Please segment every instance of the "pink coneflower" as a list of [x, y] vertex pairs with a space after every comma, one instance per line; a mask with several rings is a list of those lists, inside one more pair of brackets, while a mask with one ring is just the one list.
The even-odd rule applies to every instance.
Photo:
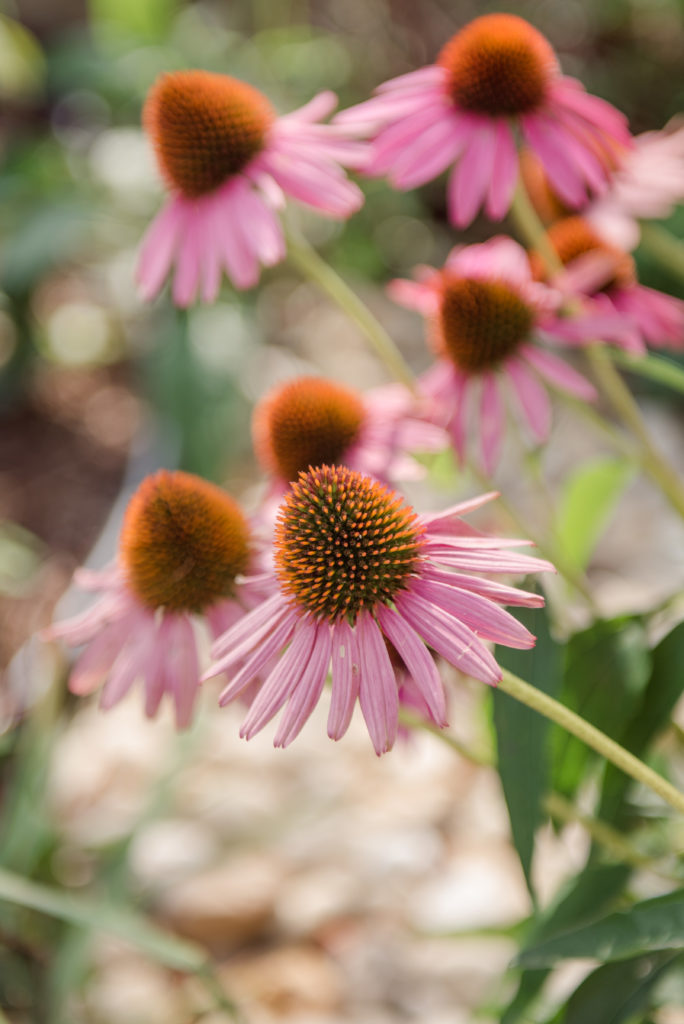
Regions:
[[48, 628], [45, 639], [63, 638], [70, 646], [87, 645], [70, 675], [69, 688], [74, 694], [87, 695], [104, 683], [99, 704], [106, 709], [122, 699], [136, 680], [141, 678], [145, 689], [145, 713], [154, 717], [165, 692], [173, 699], [177, 726], [182, 729], [190, 723], [199, 686], [200, 666], [195, 626], [203, 619], [213, 637], [224, 631], [245, 612], [242, 594], [249, 593], [249, 587], [235, 579], [249, 566], [249, 527], [238, 505], [222, 490], [190, 473], [161, 471], [145, 479], [130, 501], [125, 515], [117, 565], [98, 574], [81, 570], [76, 579], [82, 587], [102, 592], [96, 603], [84, 613]]
[[469, 573], [525, 573], [553, 569], [545, 561], [504, 550], [525, 542], [489, 538], [463, 523], [459, 516], [493, 498], [491, 494], [463, 503], [435, 516], [420, 516], [377, 481], [345, 467], [323, 466], [301, 473], [281, 505], [276, 530], [274, 574], [279, 591], [218, 639], [212, 653], [217, 660], [208, 676], [244, 663], [220, 696], [221, 705], [238, 697], [273, 656], [281, 655], [252, 702], [240, 733], [249, 740], [285, 706], [275, 738], [275, 746], [287, 746], [299, 733], [318, 702], [331, 665], [333, 678], [327, 734], [337, 740], [347, 731], [357, 697], [377, 754], [390, 750], [396, 737], [398, 720], [398, 681], [384, 639], [392, 642], [421, 693], [436, 724], [446, 725], [445, 691], [428, 646], [465, 673], [493, 685], [501, 678], [501, 670], [484, 641], [522, 648], [534, 646], [534, 637], [500, 604], [539, 606], [541, 598]]
[[347, 179], [339, 163], [354, 167], [360, 160], [365, 148], [339, 127], [314, 123], [334, 109], [337, 100], [333, 93], [321, 93], [303, 108], [279, 118], [268, 101], [257, 89], [225, 75], [194, 70], [163, 74], [152, 87], [144, 107], [143, 122], [154, 146], [162, 175], [172, 196], [151, 226], [143, 242], [138, 275], [143, 296], [149, 300], [157, 294], [174, 264], [173, 299], [179, 307], [193, 303], [199, 289], [203, 302], [215, 301], [224, 269], [237, 288], [250, 288], [258, 281], [261, 265], [272, 266], [285, 257], [285, 243], [277, 214], [286, 194], [334, 218], [346, 218], [363, 204], [362, 192]]
[[451, 222], [462, 227], [471, 222], [483, 204], [489, 218], [501, 219], [510, 208], [518, 172], [516, 128], [542, 161], [556, 193], [574, 209], [583, 206], [589, 193], [601, 191], [618, 152], [631, 144], [624, 116], [604, 101], [586, 93], [578, 80], [561, 75], [555, 52], [545, 38], [527, 22], [512, 14], [489, 14], [475, 19], [454, 35], [438, 55], [436, 63], [384, 83], [372, 99], [338, 115], [336, 123], [375, 134], [370, 162], [364, 172], [388, 177], [397, 189], [412, 189], [432, 179], [454, 163], [448, 185], [448, 206]]
[[309, 466], [342, 464], [373, 476], [385, 482], [391, 479], [414, 479], [423, 475], [424, 469], [409, 453], [413, 451], [435, 451], [444, 448], [449, 440], [443, 429], [427, 419], [427, 408], [422, 409], [402, 385], [389, 385], [361, 393], [321, 377], [305, 376], [296, 378], [274, 388], [255, 407], [252, 423], [254, 447], [258, 460], [273, 480], [276, 492], [280, 494]]
[[[617, 314], [633, 324], [639, 339], [653, 346], [680, 349], [684, 347], [684, 303], [679, 299], [639, 284], [633, 259], [627, 252], [605, 241], [593, 226], [582, 217], [572, 216], [555, 222], [548, 230], [548, 237], [565, 268], [564, 273], [553, 276], [553, 283], [571, 295], [590, 296], [584, 309], [592, 309], [602, 315]], [[538, 254], [531, 254], [531, 264], [536, 277], [543, 278], [547, 273]]]
[[559, 314], [561, 294], [534, 281], [525, 251], [514, 241], [501, 235], [485, 243], [453, 250], [442, 271], [421, 268], [419, 281], [396, 280], [390, 286], [390, 294], [397, 301], [422, 313], [427, 318], [428, 338], [439, 359], [419, 380], [420, 390], [446, 411], [447, 426], [459, 458], [464, 461], [468, 426], [477, 424], [483, 469], [490, 474], [498, 460], [505, 420], [501, 385], [509, 385], [536, 441], [543, 442], [550, 434], [551, 404], [542, 380], [583, 400], [596, 398], [593, 386], [548, 348], [551, 344], [577, 344], [608, 333], [614, 340], [624, 332], [624, 324], [618, 316], [590, 316], [563, 319]]

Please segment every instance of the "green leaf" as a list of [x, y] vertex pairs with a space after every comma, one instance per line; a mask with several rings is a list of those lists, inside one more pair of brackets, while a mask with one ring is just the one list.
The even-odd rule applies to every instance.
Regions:
[[[684, 691], [684, 622], [677, 625], [652, 651], [652, 665], [650, 677], [642, 698], [630, 722], [621, 739], [622, 744], [638, 757], [642, 756], [655, 736], [666, 726], [675, 705]], [[598, 814], [603, 820], [612, 821], [619, 815], [625, 792], [631, 781], [613, 765], [607, 765]]]
[[670, 359], [650, 353], [642, 356], [633, 356], [619, 350], [611, 350], [611, 358], [620, 367], [633, 373], [666, 386], [684, 395], [684, 367]]
[[[568, 641], [565, 675], [559, 700], [612, 738], [619, 740], [627, 724], [631, 721], [648, 681], [651, 667], [645, 632], [639, 620], [623, 617], [613, 620], [599, 621], [589, 629], [575, 635]], [[553, 728], [553, 755], [552, 788], [571, 798], [579, 784], [584, 780], [587, 767], [595, 756], [587, 746], [560, 728]]]
[[562, 960], [573, 958], [595, 958], [605, 962], [617, 961], [649, 952], [670, 949], [684, 949], [684, 888], [673, 893], [638, 903], [627, 910], [611, 913], [599, 920], [564, 933], [523, 951], [517, 958], [517, 963], [523, 966], [535, 968], [552, 966]]
[[559, 545], [568, 560], [582, 571], [589, 564], [594, 549], [622, 492], [634, 475], [635, 467], [630, 461], [602, 457], [584, 463], [566, 482], [558, 511], [557, 533]]
[[[548, 720], [507, 695], [495, 690], [493, 694], [493, 717], [498, 749], [498, 768], [510, 818], [512, 834], [528, 887], [534, 900], [531, 872], [535, 833], [544, 818], [542, 801], [549, 787]], [[497, 658], [503, 667], [515, 673], [524, 673], [531, 683], [552, 696], [559, 690], [561, 679], [561, 650], [550, 634], [548, 617], [544, 608], [536, 609], [516, 609], [516, 617], [538, 638], [534, 653], [503, 647], [497, 648]]]
[[[566, 885], [553, 904], [531, 930], [526, 947], [537, 944], [562, 932], [575, 925], [592, 919], [597, 913], [612, 908], [631, 872], [630, 868], [621, 864], [613, 865], [590, 865]], [[501, 1018], [501, 1024], [514, 1024], [529, 1019], [526, 1013], [528, 1007], [538, 995], [548, 975], [548, 969], [527, 969], [522, 972], [517, 992]]]
[[202, 972], [206, 965], [206, 956], [200, 947], [163, 931], [141, 916], [124, 908], [106, 903], [90, 901], [84, 897], [36, 883], [19, 875], [0, 869], [0, 900], [31, 908], [48, 915], [84, 927], [117, 936], [158, 962], [174, 969], [193, 973]]
[[599, 1021], [603, 1024], [622, 1024], [645, 1010], [649, 1003], [649, 998], [656, 983], [676, 962], [682, 962], [679, 955], [660, 954], [609, 963], [601, 966], [588, 975], [567, 1001], [565, 1012], [558, 1017], [559, 1024], [586, 1024], [591, 1021]]

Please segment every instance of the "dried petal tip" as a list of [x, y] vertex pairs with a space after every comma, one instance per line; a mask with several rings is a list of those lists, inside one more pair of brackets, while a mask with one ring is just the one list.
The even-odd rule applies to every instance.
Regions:
[[253, 419], [253, 437], [256, 454], [263, 467], [269, 472], [287, 481], [295, 481], [300, 473], [312, 466], [333, 465], [344, 461], [345, 453], [357, 438], [364, 419], [364, 410], [360, 397], [353, 391], [322, 378], [312, 377], [299, 377], [274, 389], [256, 406]]
[[534, 323], [534, 312], [515, 290], [503, 282], [482, 280], [456, 276], [450, 277], [447, 273], [445, 277], [438, 319], [438, 343], [457, 367], [467, 373], [479, 373], [494, 368], [513, 353], [527, 337]]
[[238, 505], [220, 488], [191, 474], [162, 470], [144, 480], [129, 503], [124, 522], [120, 546], [122, 563], [130, 588], [144, 605], [153, 608], [163, 607], [171, 611], [200, 612], [215, 602], [231, 595], [235, 577], [246, 569], [248, 558], [248, 525]]
[[333, 623], [345, 616], [353, 624], [360, 612], [392, 601], [405, 586], [420, 557], [422, 529], [414, 512], [395, 494], [373, 480], [345, 467], [321, 466], [300, 475], [281, 507], [276, 528], [275, 561], [276, 571], [284, 590], [299, 607]]
[[275, 117], [272, 107], [259, 90], [228, 76], [196, 70], [163, 74], [150, 89], [143, 112], [143, 121], [154, 145], [161, 170], [169, 185], [191, 199], [214, 191], [230, 177], [241, 172], [263, 147], [266, 132]]
[[546, 39], [524, 19], [510, 14], [492, 14], [477, 18], [452, 37], [439, 54], [437, 62], [449, 72], [448, 89], [454, 101], [461, 109], [492, 116], [511, 116], [529, 113], [539, 108], [546, 98], [549, 83], [557, 68], [557, 62], [553, 49]]

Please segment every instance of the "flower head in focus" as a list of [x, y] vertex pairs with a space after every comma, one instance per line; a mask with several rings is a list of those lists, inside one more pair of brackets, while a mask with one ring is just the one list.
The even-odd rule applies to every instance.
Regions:
[[268, 100], [254, 87], [228, 76], [196, 70], [163, 74], [150, 89], [143, 112], [144, 125], [154, 147], [160, 170], [171, 196], [151, 226], [143, 242], [137, 277], [144, 297], [150, 300], [158, 293], [174, 265], [172, 297], [179, 307], [193, 303], [199, 290], [203, 302], [215, 301], [224, 270], [237, 288], [250, 288], [258, 282], [261, 266], [272, 266], [284, 258], [286, 246], [277, 213], [288, 195], [334, 218], [348, 218], [364, 201], [359, 188], [348, 180], [340, 165], [355, 166], [363, 159], [364, 144], [352, 141], [344, 128], [316, 123], [336, 106], [336, 96], [322, 92], [303, 108], [279, 118]]
[[554, 346], [590, 339], [592, 330], [606, 327], [606, 317], [562, 318], [559, 314], [561, 294], [533, 280], [525, 250], [511, 239], [499, 236], [485, 243], [452, 250], [442, 271], [420, 268], [418, 281], [396, 280], [390, 286], [390, 295], [398, 302], [425, 315], [429, 340], [438, 360], [418, 381], [422, 392], [445, 411], [448, 430], [460, 460], [465, 458], [468, 424], [477, 421], [483, 469], [490, 474], [499, 458], [505, 421], [502, 387], [504, 383], [511, 389], [535, 439], [542, 443], [548, 437], [551, 421], [551, 406], [544, 382], [584, 400], [596, 398], [593, 386], [550, 349]]
[[255, 407], [252, 423], [254, 447], [259, 462], [274, 481], [274, 489], [280, 494], [310, 466], [342, 464], [373, 476], [384, 482], [394, 478], [415, 479], [423, 474], [423, 467], [410, 456], [411, 451], [436, 451], [445, 447], [449, 440], [443, 429], [428, 420], [426, 408], [422, 408], [402, 385], [389, 385], [361, 393], [322, 377], [301, 376], [273, 388]]
[[[623, 337], [614, 339], [624, 347], [638, 353], [644, 351], [644, 343], [657, 347], [684, 348], [684, 303], [677, 298], [639, 284], [633, 257], [623, 249], [606, 241], [593, 225], [583, 217], [573, 216], [555, 222], [548, 230], [548, 237], [564, 268], [564, 272], [553, 276], [552, 283], [569, 295], [581, 297], [585, 310], [593, 310], [607, 318], [620, 316], [628, 328]], [[540, 255], [532, 252], [530, 259], [535, 278], [541, 279], [548, 276]]]
[[83, 696], [103, 685], [100, 706], [110, 708], [123, 698], [138, 678], [144, 682], [146, 715], [155, 716], [165, 692], [173, 700], [178, 729], [190, 724], [199, 685], [200, 667], [195, 625], [203, 619], [213, 637], [219, 634], [241, 617], [250, 602], [250, 585], [239, 582], [250, 563], [249, 526], [238, 505], [222, 489], [189, 473], [160, 471], [145, 479], [131, 498], [124, 519], [117, 564], [104, 572], [79, 571], [76, 581], [84, 588], [101, 593], [94, 606], [76, 617], [53, 625], [44, 634], [47, 640], [61, 638], [72, 646], [87, 645], [70, 674], [69, 687], [72, 692]]
[[488, 218], [501, 220], [511, 205], [518, 173], [515, 129], [541, 160], [555, 191], [573, 210], [585, 204], [588, 193], [600, 193], [619, 155], [631, 144], [624, 116], [608, 103], [587, 93], [579, 81], [561, 74], [556, 56], [547, 39], [525, 20], [512, 14], [497, 13], [478, 17], [450, 38], [433, 64], [382, 84], [373, 98], [337, 115], [336, 122], [374, 136], [371, 157], [363, 171], [373, 175], [387, 175], [394, 187], [404, 190], [423, 185], [454, 164], [448, 183], [448, 205], [450, 221], [461, 228], [469, 224], [483, 205]]
[[492, 539], [467, 526], [459, 517], [495, 496], [489, 495], [464, 503], [435, 516], [418, 516], [399, 496], [372, 479], [344, 466], [321, 466], [300, 474], [282, 503], [277, 521], [274, 563], [278, 591], [216, 641], [212, 653], [216, 660], [208, 676], [240, 666], [219, 698], [223, 705], [240, 696], [274, 656], [279, 658], [254, 697], [240, 734], [248, 739], [258, 732], [284, 707], [274, 744], [285, 747], [298, 735], [319, 700], [331, 665], [333, 678], [327, 734], [337, 740], [346, 732], [357, 698], [377, 754], [391, 749], [397, 734], [400, 685], [404, 682], [393, 665], [384, 640], [391, 641], [437, 725], [446, 725], [445, 692], [429, 647], [466, 674], [495, 685], [502, 673], [485, 641], [522, 648], [534, 646], [534, 638], [501, 604], [539, 606], [543, 599], [470, 573], [525, 573], [553, 569], [549, 563], [507, 550], [526, 542]]

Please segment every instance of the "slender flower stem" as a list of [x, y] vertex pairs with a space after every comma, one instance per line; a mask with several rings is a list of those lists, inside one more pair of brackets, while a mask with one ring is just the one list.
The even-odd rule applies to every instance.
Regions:
[[372, 345], [378, 357], [383, 363], [392, 377], [403, 384], [415, 395], [416, 387], [414, 375], [391, 337], [366, 305], [325, 260], [302, 238], [287, 231], [288, 256], [304, 276], [313, 282], [335, 302], [359, 328]]
[[[674, 509], [684, 518], [684, 489], [677, 475], [654, 447], [637, 403], [613, 364], [606, 346], [594, 344], [586, 347], [587, 355], [598, 382], [625, 424], [639, 441], [642, 450], [641, 463], [643, 468], [659, 486]], [[523, 185], [519, 181], [512, 206], [512, 214], [521, 233], [527, 242], [536, 249], [544, 262], [550, 277], [564, 269], [557, 255]]]
[[511, 211], [512, 217], [520, 233], [528, 244], [538, 252], [546, 267], [551, 275], [562, 272], [563, 265], [557, 253], [553, 247], [544, 226], [536, 212], [523, 183], [519, 179], [514, 195]]
[[582, 813], [559, 793], [552, 792], [544, 799], [544, 807], [549, 815], [565, 824], [577, 822], [588, 832], [592, 839], [619, 860], [636, 868], [648, 870], [670, 882], [681, 884], [681, 876], [672, 874], [663, 863], [648, 856], [635, 849], [621, 833], [605, 822]]
[[[588, 833], [594, 841], [605, 849], [617, 859], [636, 868], [648, 870], [670, 881], [681, 883], [681, 877], [673, 875], [662, 862], [653, 859], [635, 849], [623, 835], [607, 823], [583, 813], [559, 793], [550, 792], [544, 800], [544, 808], [549, 815], [564, 823], [579, 823]], [[438, 728], [405, 708], [401, 708], [399, 715], [401, 723], [410, 728], [416, 728], [435, 736], [466, 760], [480, 767], [495, 767], [495, 758], [491, 752], [472, 750], [444, 729]]]
[[680, 279], [684, 281], [684, 242], [670, 233], [665, 227], [651, 223], [641, 223], [641, 245], [648, 254], [652, 256], [668, 271], [677, 275]]
[[443, 729], [428, 722], [423, 718], [402, 707], [399, 712], [399, 718], [400, 724], [412, 729], [418, 728], [437, 737], [466, 760], [478, 766], [491, 766], [493, 762], [492, 756], [486, 752], [476, 751], [468, 747], [455, 737]]
[[684, 814], [684, 794], [665, 779], [613, 740], [562, 704], [505, 670], [498, 688], [557, 724], [592, 748], [629, 776], [649, 788], [675, 809]]
[[587, 355], [594, 373], [602, 388], [623, 421], [638, 439], [642, 449], [641, 463], [644, 469], [660, 487], [663, 493], [675, 510], [684, 518], [684, 487], [675, 472], [654, 447], [638, 406], [630, 391], [612, 362], [606, 350], [601, 345], [592, 345], [587, 350]]

